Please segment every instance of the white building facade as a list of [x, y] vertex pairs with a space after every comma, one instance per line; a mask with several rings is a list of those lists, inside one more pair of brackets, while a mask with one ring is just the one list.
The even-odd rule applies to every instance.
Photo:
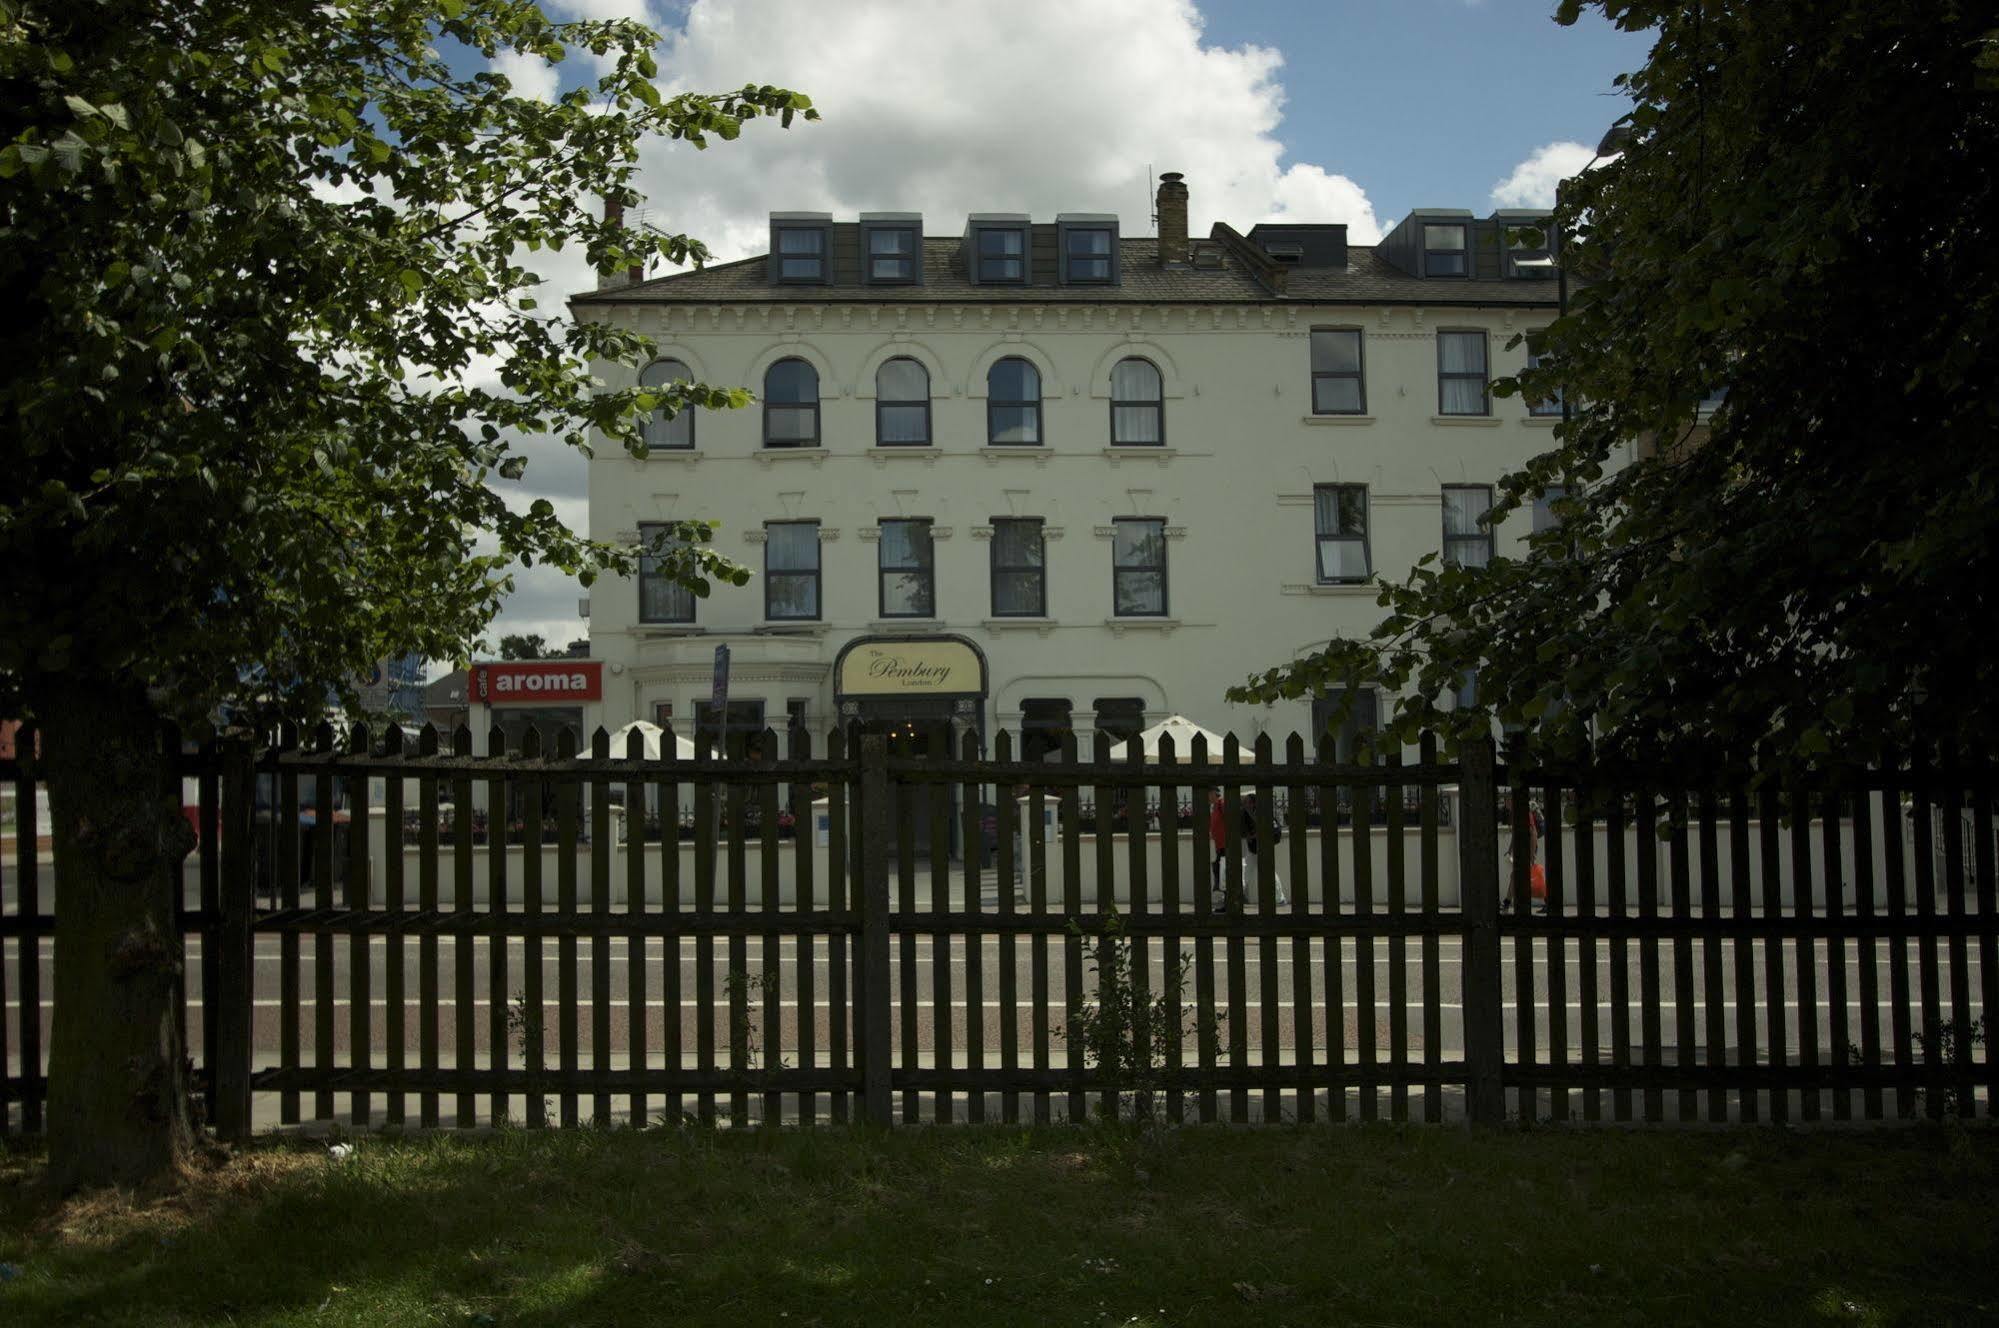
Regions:
[[660, 346], [650, 376], [750, 387], [757, 406], [654, 422], [647, 459], [603, 447], [589, 466], [590, 529], [598, 538], [645, 539], [651, 523], [700, 518], [717, 523], [716, 549], [758, 573], [701, 601], [654, 577], [598, 582], [588, 600], [592, 657], [605, 662], [604, 698], [584, 722], [612, 727], [637, 718], [711, 730], [715, 645], [730, 645], [730, 728], [805, 726], [821, 736], [838, 721], [908, 735], [1020, 732], [1030, 754], [1072, 730], [1085, 751], [1099, 728], [1119, 737], [1174, 712], [1242, 736], [1316, 731], [1314, 706], [1232, 707], [1225, 688], [1378, 622], [1378, 580], [1401, 579], [1424, 554], [1475, 560], [1514, 550], [1536, 519], [1519, 514], [1489, 533], [1476, 526], [1500, 476], [1550, 446], [1559, 406], [1492, 397], [1485, 384], [1522, 366], [1527, 349], [1509, 342], [1555, 317], [1558, 293], [1544, 254], [1521, 247], [1522, 214], [1415, 213], [1375, 247], [1348, 246], [1341, 225], [1269, 225], [1188, 238], [1186, 185], [1169, 174], [1160, 188], [1160, 237], [1121, 238], [1114, 217], [973, 215], [938, 239], [912, 214], [773, 214], [771, 256], [596, 291], [572, 301], [576, 315], [642, 329]]

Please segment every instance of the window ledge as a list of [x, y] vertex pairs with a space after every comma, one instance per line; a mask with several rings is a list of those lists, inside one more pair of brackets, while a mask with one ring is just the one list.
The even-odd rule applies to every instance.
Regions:
[[991, 634], [1008, 631], [1033, 630], [1045, 638], [1058, 624], [1055, 619], [1045, 617], [1010, 616], [982, 619], [982, 627]]
[[706, 635], [708, 631], [706, 627], [693, 624], [639, 623], [634, 630], [634, 635], [644, 639], [664, 639], [690, 637]]
[[1370, 425], [1376, 423], [1376, 417], [1369, 415], [1339, 414], [1307, 414], [1302, 419], [1303, 424], [1315, 426]]
[[1050, 449], [1044, 444], [988, 445], [980, 446], [978, 453], [989, 465], [998, 463], [1001, 459], [1030, 461], [1037, 466], [1045, 466], [1051, 454]]
[[830, 625], [823, 621], [785, 620], [767, 621], [752, 626], [751, 632], [756, 635], [769, 636], [796, 635], [801, 636], [824, 636], [830, 629]]
[[1492, 427], [1497, 426], [1503, 421], [1495, 415], [1474, 416], [1454, 415], [1432, 415], [1431, 420], [1432, 425], [1447, 426], [1459, 426]]
[[1101, 450], [1104, 456], [1113, 466], [1128, 460], [1137, 461], [1151, 461], [1163, 466], [1179, 455], [1178, 449], [1145, 444], [1107, 446]]
[[1128, 630], [1150, 631], [1169, 634], [1184, 624], [1175, 617], [1120, 616], [1103, 620], [1115, 636], [1121, 636]]
[[941, 452], [934, 444], [909, 444], [896, 446], [869, 446], [865, 453], [878, 467], [886, 465], [890, 460], [919, 460], [927, 464], [934, 464]]
[[898, 617], [872, 620], [867, 623], [867, 630], [874, 634], [894, 634], [935, 633], [943, 630], [947, 625], [943, 620], [932, 617]]
[[1363, 582], [1283, 584], [1280, 592], [1287, 595], [1298, 595], [1332, 597], [1362, 597], [1375, 598], [1379, 596], [1381, 588], [1379, 583], [1371, 579]]
[[1524, 427], [1533, 427], [1550, 428], [1561, 423], [1563, 418], [1558, 414], [1548, 415], [1529, 415], [1519, 420]]
[[753, 454], [758, 463], [767, 466], [782, 462], [807, 462], [815, 467], [823, 466], [827, 453], [823, 446], [808, 447], [763, 447]]
[[649, 449], [647, 457], [641, 458], [627, 454], [629, 459], [636, 464], [643, 465], [653, 461], [668, 461], [689, 464], [699, 463], [703, 458], [703, 453], [696, 448], [670, 448], [656, 447]]

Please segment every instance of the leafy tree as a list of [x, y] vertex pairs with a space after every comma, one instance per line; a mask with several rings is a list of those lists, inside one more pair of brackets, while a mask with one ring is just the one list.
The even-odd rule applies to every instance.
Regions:
[[[1538, 340], [1549, 366], [1495, 385], [1500, 394], [1566, 392], [1571, 417], [1556, 430], [1557, 447], [1502, 483], [1501, 514], [1558, 485], [1560, 527], [1533, 540], [1531, 554], [1479, 569], [1424, 566], [1381, 594], [1387, 615], [1369, 639], [1337, 641], [1301, 662], [1253, 677], [1230, 696], [1271, 702], [1339, 686], [1380, 686], [1397, 695], [1394, 729], [1485, 733], [1495, 713], [1553, 752], [1575, 752], [1591, 730], [1613, 755], [1760, 754], [1767, 768], [1828, 757], [1878, 758], [1919, 744], [1989, 751], [1999, 736], [1999, 668], [1987, 634], [1999, 602], [1999, 468], [1991, 463], [1999, 415], [1999, 15], [1991, 3], [1881, 4], [1855, 0], [1597, 0], [1587, 6], [1656, 40], [1645, 67], [1619, 80], [1632, 102], [1623, 154], [1566, 182], [1554, 218], [1574, 290], [1570, 311]], [[1457, 714], [1442, 707], [1460, 680], [1475, 673], [1480, 706]], [[1575, 22], [1584, 0], [1561, 0], [1558, 22]], [[1698, 405], [1716, 387], [1727, 393], [1710, 415]]]
[[[65, 1182], [136, 1181], [165, 1171], [190, 1143], [186, 1076], [172, 1009], [180, 952], [166, 881], [187, 849], [157, 736], [162, 718], [198, 723], [248, 666], [261, 666], [279, 705], [307, 715], [383, 657], [463, 658], [497, 608], [513, 563], [549, 562], [580, 576], [629, 571], [636, 552], [568, 532], [545, 500], [512, 512], [490, 481], [521, 475], [520, 435], [546, 433], [584, 450], [591, 428], [642, 455], [639, 425], [650, 410], [741, 406], [749, 394], [705, 385], [606, 391], [589, 362], [641, 363], [646, 337], [539, 312], [523, 251], [580, 245], [598, 271], [706, 256], [698, 242], [596, 216], [597, 198], [630, 204], [638, 144], [659, 133], [702, 146], [760, 117], [814, 117], [806, 97], [772, 87], [664, 99], [653, 84], [655, 34], [631, 22], [553, 23], [529, 0], [247, 0], [174, 4], [0, 0], [0, 284], [9, 316], [0, 332], [7, 464], [0, 473], [0, 713], [25, 713], [44, 733], [59, 889], [49, 1100], [52, 1175]], [[596, 58], [597, 81], [548, 103], [518, 97], [488, 63], [504, 51], [556, 64], [574, 50]], [[708, 527], [681, 523], [660, 562], [697, 591], [747, 574], [704, 550]]]
[[551, 654], [546, 648], [545, 638], [539, 634], [509, 634], [501, 636], [499, 650], [500, 657], [502, 661], [525, 660], [537, 660], [547, 657]]

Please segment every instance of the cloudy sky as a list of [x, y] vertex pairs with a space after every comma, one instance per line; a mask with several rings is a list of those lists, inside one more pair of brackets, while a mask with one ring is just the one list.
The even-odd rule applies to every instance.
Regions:
[[[809, 93], [824, 119], [785, 131], [759, 123], [740, 139], [699, 153], [663, 142], [645, 153], [642, 182], [655, 224], [699, 235], [724, 260], [760, 251], [771, 210], [914, 211], [941, 217], [984, 211], [1120, 213], [1125, 234], [1150, 234], [1150, 173], [1178, 169], [1188, 178], [1192, 229], [1284, 218], [1346, 222], [1356, 243], [1371, 241], [1412, 207], [1545, 206], [1557, 180], [1583, 166], [1602, 132], [1625, 108], [1611, 80], [1643, 62], [1646, 44], [1593, 18], [1567, 30], [1552, 23], [1550, 0], [870, 0], [543, 0], [558, 16], [641, 18], [661, 32], [661, 86], [706, 91], [769, 82]], [[492, 632], [537, 631], [557, 645], [584, 634], [574, 583], [538, 567], [517, 577], [517, 589]], [[534, 445], [520, 501], [546, 495], [576, 528], [587, 527], [584, 462], [552, 445]], [[582, 61], [558, 71], [534, 61], [502, 66], [521, 91], [547, 96], [590, 76]], [[594, 281], [578, 262], [558, 256], [539, 265], [554, 290], [571, 292]]]

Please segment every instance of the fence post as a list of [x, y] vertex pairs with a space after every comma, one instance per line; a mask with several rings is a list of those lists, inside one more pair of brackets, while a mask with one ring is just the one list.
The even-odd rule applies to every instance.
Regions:
[[1467, 1076], [1467, 1113], [1473, 1125], [1500, 1125], [1506, 1120], [1503, 1081], [1504, 1036], [1499, 919], [1498, 837], [1494, 746], [1489, 737], [1464, 741], [1460, 751], [1461, 782], [1460, 875], [1465, 928], [1462, 1001]]
[[216, 1044], [205, 1052], [212, 1064], [215, 1099], [210, 1108], [218, 1137], [231, 1141], [244, 1141], [251, 1133], [251, 1044], [254, 997], [252, 922], [254, 895], [255, 770], [251, 748], [241, 742], [224, 745], [221, 785], [221, 874], [218, 915], [208, 936], [217, 949], [216, 990], [203, 992], [204, 1002], [215, 1004]]
[[885, 736], [871, 733], [859, 739], [859, 763], [862, 822], [861, 865], [861, 946], [857, 990], [860, 1005], [858, 1025], [863, 1082], [862, 1118], [883, 1127], [892, 1123], [889, 888], [887, 848], [891, 841]]

